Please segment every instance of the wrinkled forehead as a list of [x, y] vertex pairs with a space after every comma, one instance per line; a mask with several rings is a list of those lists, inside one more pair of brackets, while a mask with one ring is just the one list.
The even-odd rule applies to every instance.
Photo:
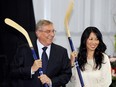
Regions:
[[40, 26], [38, 26], [37, 25], [36, 30], [50, 30], [54, 29], [54, 28], [53, 24], [44, 24]]
[[50, 25], [44, 25], [40, 27], [37, 28], [40, 30], [54, 30], [54, 28], [53, 24], [48, 24]]

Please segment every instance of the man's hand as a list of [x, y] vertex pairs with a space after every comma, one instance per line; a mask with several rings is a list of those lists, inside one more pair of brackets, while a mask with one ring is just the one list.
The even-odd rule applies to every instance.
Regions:
[[40, 59], [36, 60], [35, 60], [31, 68], [32, 72], [34, 72], [38, 70], [38, 69], [42, 67], [42, 63]]
[[51, 80], [47, 75], [43, 74], [42, 75], [38, 77], [41, 81], [43, 85], [44, 83], [45, 85], [45, 83], [49, 85], [53, 84], [52, 83]]

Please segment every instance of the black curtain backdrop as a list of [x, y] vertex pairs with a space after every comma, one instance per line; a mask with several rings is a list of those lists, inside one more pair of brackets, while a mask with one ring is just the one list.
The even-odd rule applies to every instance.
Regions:
[[[7, 18], [9, 18], [13, 20], [19, 24], [29, 32], [33, 32], [35, 29], [35, 20], [34, 16], [32, 0], [0, 0], [0, 60], [1, 58], [0, 62], [0, 66], [1, 66], [5, 67], [2, 70], [3, 72], [0, 72], [0, 77], [2, 76], [2, 78], [0, 78], [0, 83], [0, 87], [10, 87], [10, 82], [9, 73], [8, 73], [10, 69], [10, 67], [9, 66], [13, 59], [16, 51], [17, 47], [22, 44], [27, 43], [27, 42], [24, 36], [16, 30], [9, 26], [4, 23], [4, 19]], [[3, 74], [4, 74], [6, 75], [3, 76]], [[1, 68], [0, 70], [1, 71]]]

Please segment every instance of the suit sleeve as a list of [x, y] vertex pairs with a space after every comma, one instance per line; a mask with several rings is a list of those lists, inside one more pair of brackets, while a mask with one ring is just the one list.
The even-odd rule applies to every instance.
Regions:
[[[53, 87], [60, 86], [67, 84], [70, 79], [72, 74], [71, 69], [70, 58], [69, 60], [68, 54], [66, 48], [64, 51], [58, 52], [62, 54], [63, 55], [59, 57], [62, 57], [58, 59], [63, 59], [61, 60], [63, 61], [59, 62], [59, 66], [61, 66], [61, 70], [60, 70], [58, 75], [53, 78], [52, 79], [52, 83]], [[59, 53], [59, 55], [60, 55], [60, 54]]]
[[31, 53], [32, 54], [30, 49], [28, 48], [30, 47], [24, 46], [21, 47], [19, 47], [17, 51], [13, 61], [11, 65], [11, 74], [10, 72], [11, 77], [16, 78], [24, 79], [31, 78], [31, 69], [32, 61], [33, 61], [31, 57], [32, 57]]

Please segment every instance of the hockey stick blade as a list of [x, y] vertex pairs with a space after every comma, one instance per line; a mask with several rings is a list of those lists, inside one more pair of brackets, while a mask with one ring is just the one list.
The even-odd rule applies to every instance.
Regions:
[[27, 32], [24, 28], [14, 21], [8, 18], [4, 18], [6, 19], [4, 20], [6, 24], [12, 27], [20, 32], [24, 35], [27, 40], [28, 43], [31, 48], [33, 48], [33, 46], [30, 38]]

